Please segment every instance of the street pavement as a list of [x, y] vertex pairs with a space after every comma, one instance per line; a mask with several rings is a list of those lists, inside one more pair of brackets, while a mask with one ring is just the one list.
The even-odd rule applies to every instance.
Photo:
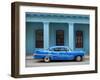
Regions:
[[84, 60], [80, 62], [74, 61], [67, 61], [69, 60], [65, 61], [52, 61], [48, 63], [46, 63], [43, 61], [33, 59], [32, 56], [27, 56], [26, 59], [26, 67], [35, 67], [48, 66], [63, 66], [76, 65], [82, 65], [89, 64], [89, 57], [87, 56], [85, 56]]

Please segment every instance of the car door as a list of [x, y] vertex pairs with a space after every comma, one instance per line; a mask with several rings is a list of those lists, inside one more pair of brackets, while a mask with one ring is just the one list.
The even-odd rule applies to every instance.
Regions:
[[59, 59], [62, 60], [72, 60], [73, 59], [73, 55], [71, 54], [70, 53], [69, 49], [62, 47], [60, 52], [59, 53]]
[[59, 59], [62, 60], [67, 60], [67, 59], [69, 55], [68, 55], [66, 50], [64, 50], [66, 49], [62, 47], [59, 52]]
[[65, 48], [61, 47], [56, 47], [58, 48], [54, 48], [54, 50], [52, 52], [52, 60], [67, 60], [67, 59], [69, 55], [67, 55], [67, 50], [66, 52]]
[[59, 48], [55, 48], [53, 49], [51, 55], [52, 53], [51, 59], [54, 60], [59, 60]]

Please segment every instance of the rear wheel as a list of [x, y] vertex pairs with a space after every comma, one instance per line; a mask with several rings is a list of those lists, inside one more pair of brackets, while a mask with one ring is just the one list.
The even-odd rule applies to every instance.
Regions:
[[80, 61], [82, 61], [82, 57], [81, 56], [77, 56], [76, 55], [75, 60], [79, 62]]
[[44, 62], [50, 62], [50, 57], [45, 56], [47, 57], [44, 58]]

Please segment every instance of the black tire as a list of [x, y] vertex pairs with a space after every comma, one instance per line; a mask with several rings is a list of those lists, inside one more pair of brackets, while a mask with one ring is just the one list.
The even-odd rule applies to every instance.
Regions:
[[44, 56], [44, 62], [50, 62], [50, 57], [46, 56], [45, 58]]
[[75, 61], [79, 61], [78, 62], [82, 61], [82, 56], [76, 56], [75, 59]]

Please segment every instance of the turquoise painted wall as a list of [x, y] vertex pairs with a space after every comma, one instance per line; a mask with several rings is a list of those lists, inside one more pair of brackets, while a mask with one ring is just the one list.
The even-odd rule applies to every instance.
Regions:
[[50, 44], [48, 45], [53, 46], [57, 45], [56, 44], [56, 30], [64, 30], [64, 43], [67, 47], [68, 45], [68, 24], [66, 23], [51, 23], [49, 24], [50, 32]]
[[35, 49], [35, 30], [39, 29], [43, 29], [43, 23], [39, 22], [35, 23], [37, 22], [26, 22], [26, 53], [28, 54], [32, 54]]
[[[36, 49], [35, 46], [35, 30], [39, 29], [43, 29], [43, 23], [39, 22], [26, 22], [26, 53], [28, 54], [32, 54], [35, 49]], [[55, 46], [56, 42], [56, 30], [64, 30], [64, 42], [65, 46], [68, 46], [68, 43], [71, 41], [67, 41], [70, 39], [67, 39], [71, 36], [68, 36], [68, 28], [69, 28], [67, 23], [49, 23], [49, 31], [50, 29], [49, 33], [50, 35], [49, 36], [50, 42], [49, 43], [49, 47], [54, 46]], [[83, 31], [84, 43], [83, 48], [75, 48], [75, 44], [74, 46], [74, 49], [77, 50], [83, 50], [87, 52], [88, 54], [89, 52], [89, 25], [87, 24], [74, 24], [74, 37], [75, 35], [75, 31], [79, 30]], [[74, 45], [75, 43], [75, 37], [74, 39]]]
[[[67, 14], [53, 14], [49, 13], [51, 14], [47, 13], [36, 13], [26, 12], [26, 52], [27, 54], [31, 54], [35, 51], [33, 50], [36, 50], [35, 45], [35, 30], [39, 29], [43, 29], [44, 24], [46, 24], [46, 26], [45, 25], [45, 30], [47, 30], [48, 30], [46, 27], [48, 27], [49, 26], [49, 31], [48, 33], [50, 34], [49, 36], [49, 40], [47, 41], [51, 41], [49, 42], [49, 47], [54, 46], [55, 46], [56, 42], [56, 30], [64, 30], [64, 44], [65, 46], [69, 46], [69, 45], [73, 48], [71, 49], [78, 50], [83, 50], [87, 52], [85, 53], [89, 53], [89, 16], [87, 15], [83, 15]], [[84, 39], [83, 37], [84, 41], [83, 39], [84, 43], [83, 48], [75, 48], [75, 32], [78, 30], [79, 30], [83, 31], [83, 35]], [[73, 35], [74, 37], [72, 37], [72, 33]], [[70, 45], [73, 43], [74, 45]], [[48, 46], [48, 45], [44, 44], [46, 45], [44, 46]], [[47, 24], [49, 23], [49, 25]], [[46, 31], [46, 33], [48, 32]], [[70, 31], [70, 35], [69, 33]], [[45, 38], [47, 38], [46, 36]], [[48, 44], [48, 42], [46, 43]], [[74, 32], [71, 32], [72, 31]]]
[[[36, 49], [35, 46], [35, 30], [39, 29], [43, 29], [43, 23], [37, 22], [26, 22], [26, 50], [27, 54], [29, 54], [34, 53], [32, 52]], [[68, 24], [66, 23], [50, 23], [49, 26], [50, 31], [48, 32], [50, 32], [49, 35], [50, 33], [49, 38], [50, 38], [49, 47], [57, 45], [56, 44], [56, 30], [64, 30], [65, 34], [64, 32], [64, 38], [65, 36], [64, 40], [66, 47], [68, 44]]]
[[[74, 47], [74, 49], [77, 50], [82, 50], [86, 51], [87, 55], [89, 52], [89, 44], [90, 46], [89, 42], [90, 44], [89, 39], [89, 24], [74, 24], [74, 33], [78, 30], [84, 31], [83, 32], [83, 48], [75, 48], [75, 44]], [[75, 35], [74, 34], [74, 36], [75, 36]], [[74, 39], [74, 41], [75, 41], [75, 40]]]

